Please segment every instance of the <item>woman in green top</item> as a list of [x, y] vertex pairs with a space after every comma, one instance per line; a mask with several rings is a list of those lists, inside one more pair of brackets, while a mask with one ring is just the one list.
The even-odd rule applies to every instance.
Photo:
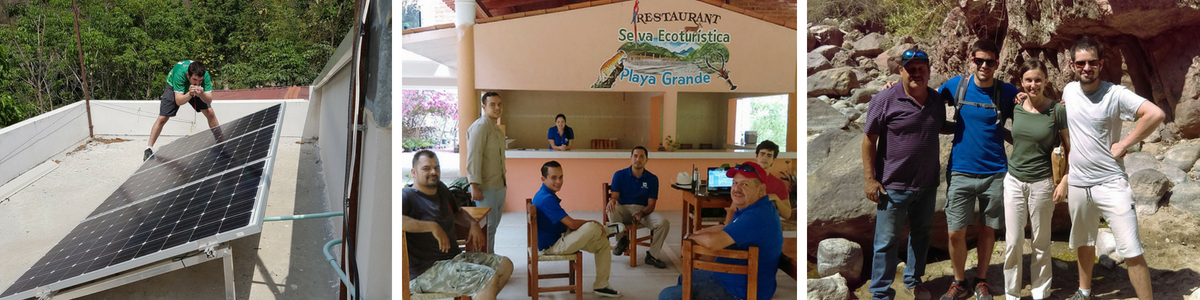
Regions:
[[1014, 109], [1014, 119], [1012, 124], [1013, 150], [1009, 158], [1008, 172], [1004, 184], [1004, 197], [1006, 236], [1004, 275], [1004, 286], [1006, 295], [1020, 298], [1022, 286], [1022, 250], [1027, 216], [1032, 224], [1032, 236], [1031, 291], [1034, 299], [1046, 299], [1050, 293], [1050, 282], [1052, 277], [1050, 227], [1055, 204], [1065, 200], [1067, 177], [1063, 177], [1056, 187], [1053, 179], [1051, 155], [1055, 147], [1060, 145], [1069, 153], [1069, 137], [1067, 127], [1065, 106], [1043, 95], [1048, 84], [1045, 64], [1035, 58], [1022, 64], [1020, 86], [1022, 93], [1017, 97], [1021, 104]]

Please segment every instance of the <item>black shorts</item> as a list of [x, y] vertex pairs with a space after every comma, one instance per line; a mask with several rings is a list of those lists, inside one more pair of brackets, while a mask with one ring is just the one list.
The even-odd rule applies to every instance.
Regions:
[[[180, 106], [176, 104], [173, 88], [169, 84], [165, 86], [164, 93], [161, 98], [160, 105], [160, 116], [173, 117], [176, 115]], [[194, 109], [197, 112], [210, 108], [209, 104], [202, 101], [200, 97], [194, 95], [188, 102]]]

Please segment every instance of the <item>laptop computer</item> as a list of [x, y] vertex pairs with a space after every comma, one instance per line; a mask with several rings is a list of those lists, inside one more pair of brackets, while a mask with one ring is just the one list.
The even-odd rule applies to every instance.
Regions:
[[726, 170], [724, 169], [714, 167], [710, 167], [708, 170], [708, 188], [709, 194], [729, 195], [733, 183], [733, 179], [726, 177]]

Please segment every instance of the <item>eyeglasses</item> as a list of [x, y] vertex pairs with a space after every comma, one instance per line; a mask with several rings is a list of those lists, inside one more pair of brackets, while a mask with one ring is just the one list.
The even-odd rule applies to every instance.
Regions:
[[908, 50], [902, 54], [902, 60], [910, 60], [915, 58], [928, 61], [928, 56], [925, 52], [918, 50]]
[[995, 67], [998, 65], [998, 61], [994, 59], [986, 59], [975, 57], [974, 56], [973, 61], [976, 65], [977, 65], [985, 67]]
[[1080, 69], [1084, 68], [1088, 66], [1095, 67], [1101, 67], [1100, 60], [1088, 60], [1086, 61], [1075, 61], [1074, 64], [1075, 67]]

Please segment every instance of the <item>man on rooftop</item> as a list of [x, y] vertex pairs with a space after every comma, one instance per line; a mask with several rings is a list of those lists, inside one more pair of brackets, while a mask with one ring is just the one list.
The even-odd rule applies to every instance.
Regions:
[[160, 114], [152, 127], [147, 147], [144, 152], [143, 161], [147, 160], [153, 153], [152, 148], [161, 132], [163, 127], [170, 118], [175, 116], [179, 108], [186, 104], [190, 104], [194, 110], [204, 115], [210, 128], [217, 127], [219, 124], [214, 112], [210, 105], [212, 101], [212, 84], [210, 76], [202, 62], [187, 60], [176, 63], [167, 76], [167, 82], [160, 103]]

